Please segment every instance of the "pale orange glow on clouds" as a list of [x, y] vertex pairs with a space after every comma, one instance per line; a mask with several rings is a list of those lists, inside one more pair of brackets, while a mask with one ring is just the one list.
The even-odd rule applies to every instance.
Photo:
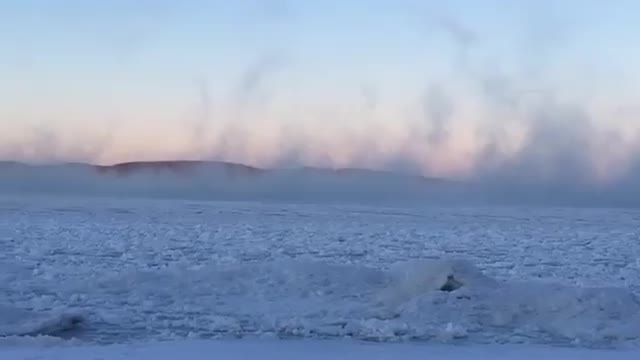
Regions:
[[[507, 161], [518, 154], [526, 144], [531, 125], [525, 118], [529, 114], [516, 111], [496, 112], [470, 100], [467, 106], [458, 107], [446, 124], [446, 136], [434, 143], [429, 140], [430, 124], [419, 120], [421, 114], [383, 109], [373, 114], [327, 114], [332, 120], [326, 120], [318, 114], [326, 114], [310, 107], [306, 117], [280, 110], [264, 113], [259, 120], [229, 121], [211, 121], [199, 128], [173, 114], [155, 115], [151, 111], [143, 118], [123, 119], [112, 126], [94, 126], [78, 121], [67, 121], [65, 126], [52, 128], [23, 125], [3, 128], [0, 134], [0, 152], [8, 157], [30, 161], [49, 160], [87, 161], [102, 164], [148, 160], [195, 159], [232, 161], [262, 167], [298, 166], [382, 168], [392, 168], [399, 163], [408, 164], [414, 171], [430, 176], [465, 178], [473, 175], [483, 160], [482, 155], [489, 145], [499, 153], [498, 161]], [[598, 122], [587, 136], [588, 148], [581, 149], [592, 162], [594, 181], [606, 181], [622, 174], [632, 160], [638, 144], [638, 125], [617, 117], [618, 122]], [[605, 105], [593, 110], [593, 117], [603, 118], [613, 117]], [[499, 130], [499, 134], [492, 138], [491, 133]]]

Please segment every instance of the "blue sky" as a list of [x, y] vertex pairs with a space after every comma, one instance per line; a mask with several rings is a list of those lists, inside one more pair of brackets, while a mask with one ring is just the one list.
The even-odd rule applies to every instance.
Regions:
[[[266, 166], [291, 163], [311, 165], [389, 167], [402, 162], [423, 173], [462, 176], [478, 172], [487, 148], [498, 149], [500, 161], [517, 158], [534, 146], [532, 136], [540, 109], [555, 115], [569, 108], [584, 115], [589, 124], [570, 124], [562, 118], [553, 125], [561, 138], [587, 137], [591, 153], [588, 157], [593, 173], [623, 171], [637, 148], [640, 79], [637, 16], [640, 4], [634, 1], [497, 1], [295, 1], [291, 0], [199, 1], [85, 1], [73, 0], [43, 1], [25, 0], [0, 3], [0, 153], [3, 157], [31, 160], [80, 160], [104, 163], [141, 159], [192, 158], [224, 159]], [[537, 159], [544, 164], [555, 151], [576, 151], [562, 146]], [[618, 148], [611, 150], [610, 134], [615, 134]]]

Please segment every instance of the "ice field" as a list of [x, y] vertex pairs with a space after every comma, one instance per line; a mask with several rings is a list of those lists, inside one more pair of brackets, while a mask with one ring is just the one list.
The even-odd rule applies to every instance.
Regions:
[[104, 350], [104, 358], [172, 358], [193, 352], [188, 358], [205, 358], [208, 351], [222, 354], [227, 358], [311, 358], [309, 351], [325, 351], [330, 358], [424, 358], [425, 352], [440, 358], [521, 358], [557, 355], [561, 358], [637, 358], [640, 340], [640, 210], [501, 207], [451, 207], [391, 208], [337, 205], [173, 201], [4, 196], [0, 198], [0, 358], [87, 358], [86, 354]]

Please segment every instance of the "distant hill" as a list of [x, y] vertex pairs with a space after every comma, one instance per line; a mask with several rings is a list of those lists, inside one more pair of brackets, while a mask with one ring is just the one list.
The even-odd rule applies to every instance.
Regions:
[[104, 166], [81, 163], [71, 163], [36, 165], [13, 162], [0, 162], [0, 192], [20, 193], [24, 192], [132, 196], [172, 197], [234, 200], [325, 200], [330, 201], [352, 200], [363, 201], [376, 200], [393, 201], [406, 200], [417, 201], [424, 198], [441, 194], [447, 188], [452, 188], [456, 183], [445, 180], [385, 171], [352, 168], [334, 169], [307, 167], [284, 169], [264, 169], [235, 163], [211, 161], [145, 161], [122, 163]]
[[273, 175], [286, 176], [301, 175], [306, 177], [323, 176], [329, 176], [343, 178], [367, 178], [372, 179], [376, 178], [393, 179], [411, 179], [419, 181], [438, 182], [443, 182], [447, 180], [398, 173], [390, 171], [353, 168], [340, 168], [334, 169], [315, 167], [304, 167], [288, 169], [269, 169], [259, 168], [237, 163], [213, 161], [196, 161], [183, 160], [179, 161], [155, 161], [122, 163], [106, 166], [93, 166], [98, 172], [104, 174], [133, 175], [143, 172], [150, 172], [155, 173], [162, 172], [183, 175], [192, 174], [200, 172], [219, 172], [227, 175], [246, 176], [264, 176]]
[[200, 161], [191, 161], [186, 160], [182, 161], [157, 161], [135, 162], [129, 162], [106, 166], [94, 166], [99, 173], [107, 174], [130, 175], [142, 172], [166, 172], [178, 174], [191, 174], [198, 171], [207, 170], [212, 170], [224, 172], [231, 175], [245, 175], [249, 176], [262, 174], [265, 170], [241, 164], [226, 162]]

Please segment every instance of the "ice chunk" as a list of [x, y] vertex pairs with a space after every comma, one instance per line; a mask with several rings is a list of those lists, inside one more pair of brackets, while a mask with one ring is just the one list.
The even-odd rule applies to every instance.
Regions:
[[5, 306], [0, 306], [0, 336], [6, 337], [11, 336], [48, 336], [63, 337], [67, 334], [71, 333], [75, 330], [79, 330], [85, 319], [80, 314], [66, 313], [56, 313], [36, 312]]

